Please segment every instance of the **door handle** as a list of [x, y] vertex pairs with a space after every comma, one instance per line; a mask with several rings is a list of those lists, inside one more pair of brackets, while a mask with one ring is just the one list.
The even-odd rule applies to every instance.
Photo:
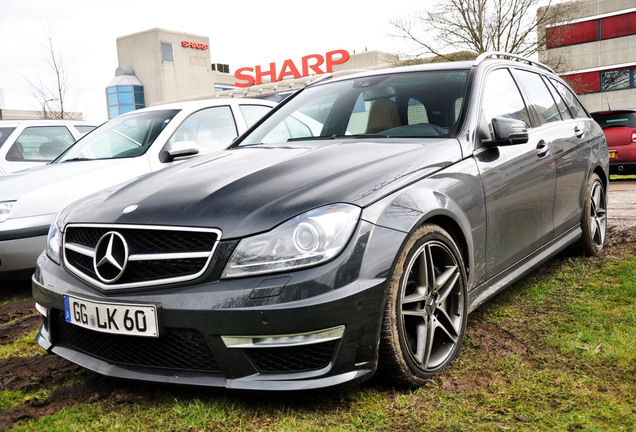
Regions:
[[543, 158], [549, 154], [549, 146], [545, 141], [541, 140], [537, 145], [536, 148], [537, 154], [539, 158]]

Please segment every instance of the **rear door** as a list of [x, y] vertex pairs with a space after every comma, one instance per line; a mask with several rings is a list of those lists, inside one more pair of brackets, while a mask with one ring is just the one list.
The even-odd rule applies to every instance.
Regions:
[[550, 150], [549, 141], [544, 130], [535, 126], [517, 85], [510, 71], [506, 67], [488, 72], [482, 94], [482, 122], [488, 125], [492, 137], [492, 118], [497, 117], [515, 118], [524, 121], [528, 127], [529, 139], [528, 143], [490, 147], [477, 152], [475, 157], [482, 179], [486, 203], [487, 234], [486, 245], [487, 269], [490, 278], [530, 254], [553, 238], [553, 216], [556, 178], [554, 156]]

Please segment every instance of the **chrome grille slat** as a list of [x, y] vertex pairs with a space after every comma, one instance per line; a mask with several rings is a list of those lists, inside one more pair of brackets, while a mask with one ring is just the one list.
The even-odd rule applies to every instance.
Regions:
[[[63, 234], [64, 265], [72, 273], [91, 284], [106, 290], [113, 289], [132, 288], [187, 281], [201, 276], [209, 266], [213, 258], [216, 247], [221, 237], [221, 233], [218, 229], [133, 225], [69, 224]], [[98, 271], [98, 262], [103, 259], [105, 246], [98, 247], [103, 238], [109, 238], [114, 236], [126, 243], [126, 255], [120, 276], [111, 281], [103, 278], [103, 267]], [[100, 259], [95, 258], [101, 252]]]

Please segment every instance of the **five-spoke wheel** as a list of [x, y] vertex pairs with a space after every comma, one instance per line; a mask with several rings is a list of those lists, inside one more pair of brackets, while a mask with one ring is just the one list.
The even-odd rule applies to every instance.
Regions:
[[457, 356], [464, 336], [467, 312], [466, 277], [460, 253], [451, 236], [440, 227], [433, 225], [424, 225], [411, 236], [399, 258], [390, 285], [389, 297], [386, 304], [380, 349], [381, 366], [385, 374], [394, 382], [411, 386], [418, 385], [443, 369]]

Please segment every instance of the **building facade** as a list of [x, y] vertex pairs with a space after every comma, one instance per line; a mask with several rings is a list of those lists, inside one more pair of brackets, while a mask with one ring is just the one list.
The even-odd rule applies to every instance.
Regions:
[[232, 71], [229, 65], [212, 62], [210, 54], [210, 42], [208, 37], [155, 28], [149, 30], [117, 38], [118, 67], [113, 80], [107, 85], [106, 92], [109, 118], [143, 107], [176, 101], [209, 98], [217, 96], [234, 97], [259, 96], [293, 90], [322, 73], [361, 69], [388, 67], [397, 62], [397, 56], [373, 51], [351, 54], [343, 50], [335, 50], [328, 53], [307, 55], [296, 63], [291, 60], [286, 60], [280, 64], [273, 63], [242, 68]]
[[539, 52], [539, 60], [550, 65], [559, 64], [557, 72], [574, 88], [589, 111], [598, 111], [612, 109], [636, 108], [636, 5], [634, 0], [580, 0], [575, 2], [574, 15], [564, 22], [555, 24], [539, 30], [547, 36], [547, 48]]

